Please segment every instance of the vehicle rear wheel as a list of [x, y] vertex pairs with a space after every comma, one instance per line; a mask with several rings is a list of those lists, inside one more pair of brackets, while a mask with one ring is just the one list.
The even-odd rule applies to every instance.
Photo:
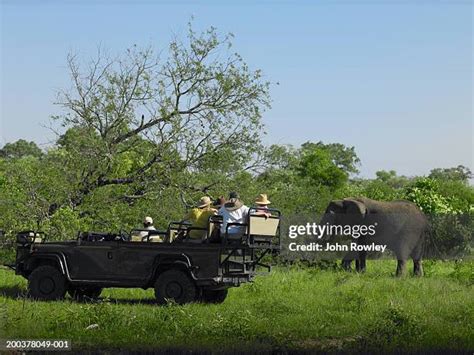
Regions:
[[35, 299], [42, 300], [55, 300], [64, 298], [66, 291], [66, 279], [59, 270], [52, 266], [44, 265], [33, 270], [28, 279], [28, 291], [30, 296]]
[[173, 301], [179, 304], [189, 303], [195, 301], [197, 297], [197, 289], [192, 279], [185, 273], [179, 270], [167, 270], [160, 275], [156, 281], [154, 289], [155, 289], [155, 296], [159, 304], [164, 304], [169, 301]]
[[206, 303], [211, 303], [216, 304], [223, 303], [226, 298], [228, 293], [228, 289], [223, 289], [225, 290], [202, 290], [202, 301]]
[[73, 298], [80, 301], [97, 299], [100, 295], [102, 291], [102, 287], [88, 286], [71, 286], [68, 290], [68, 292], [72, 298]]

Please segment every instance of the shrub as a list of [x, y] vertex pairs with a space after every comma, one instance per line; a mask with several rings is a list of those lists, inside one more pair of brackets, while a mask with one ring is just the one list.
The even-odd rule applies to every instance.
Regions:
[[426, 257], [457, 258], [469, 254], [473, 246], [473, 234], [474, 228], [473, 213], [467, 213], [463, 214], [442, 214], [430, 215], [429, 218], [431, 227], [430, 236], [426, 239], [425, 252]]

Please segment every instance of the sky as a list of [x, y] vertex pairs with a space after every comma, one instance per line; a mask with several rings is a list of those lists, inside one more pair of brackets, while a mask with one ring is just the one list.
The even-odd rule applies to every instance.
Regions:
[[223, 1], [91, 1], [52, 1], [1, 0], [0, 145], [23, 138], [48, 147], [56, 136], [49, 128], [51, 115], [62, 113], [54, 103], [57, 90], [70, 87], [66, 63], [67, 52], [75, 52], [86, 60], [95, 54], [98, 44], [116, 54], [135, 44], [164, 50], [173, 36], [185, 37], [188, 22], [192, 17], [196, 30], [214, 26], [223, 34], [230, 32], [235, 35], [233, 49], [242, 55], [251, 68], [263, 70], [266, 79], [279, 84], [271, 85], [272, 107], [263, 116], [267, 134], [261, 138], [267, 144], [290, 144], [298, 146], [307, 141], [335, 142], [354, 147], [361, 160], [360, 177], [373, 177], [377, 170], [394, 170], [403, 175], [427, 175], [432, 168], [464, 165], [473, 170], [473, 3], [469, 1], [387, 1]]

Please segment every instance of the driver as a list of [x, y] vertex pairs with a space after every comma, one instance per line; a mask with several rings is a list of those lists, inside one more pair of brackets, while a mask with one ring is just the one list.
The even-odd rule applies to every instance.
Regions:
[[143, 224], [143, 228], [144, 230], [140, 231], [139, 236], [143, 239], [147, 237], [148, 237], [149, 233], [145, 231], [146, 230], [152, 231], [156, 230], [156, 229], [153, 224], [153, 220], [152, 217], [146, 216], [144, 219]]

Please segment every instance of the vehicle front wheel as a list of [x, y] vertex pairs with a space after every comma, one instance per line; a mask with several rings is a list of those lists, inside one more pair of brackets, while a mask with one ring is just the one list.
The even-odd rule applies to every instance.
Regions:
[[221, 290], [202, 290], [202, 294], [201, 298], [203, 302], [216, 304], [223, 303], [226, 298], [228, 293], [228, 289], [225, 289]]
[[68, 292], [72, 298], [80, 301], [97, 299], [100, 295], [102, 291], [102, 287], [86, 286], [71, 286], [68, 290]]
[[30, 296], [35, 299], [42, 300], [55, 300], [64, 298], [66, 291], [66, 279], [62, 273], [53, 266], [45, 265], [37, 268], [29, 275], [28, 282], [28, 291]]
[[197, 290], [193, 281], [185, 272], [178, 270], [166, 270], [157, 279], [155, 285], [155, 296], [159, 304], [164, 304], [169, 301], [173, 301], [179, 304], [194, 302], [197, 298]]

